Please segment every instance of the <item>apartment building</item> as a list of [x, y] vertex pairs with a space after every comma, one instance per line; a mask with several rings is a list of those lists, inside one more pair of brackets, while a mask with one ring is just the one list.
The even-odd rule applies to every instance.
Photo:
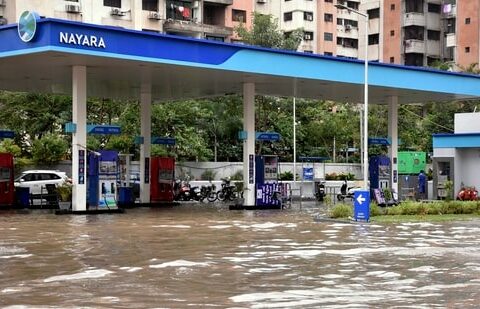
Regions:
[[222, 41], [230, 41], [233, 37], [233, 27], [242, 22], [251, 27], [251, 15], [254, 9], [253, 2], [241, 0], [184, 0], [180, 1], [172, 0], [47, 0], [0, 0], [0, 23], [11, 23], [16, 22], [23, 11], [30, 10], [38, 12], [41, 16], [79, 21], [90, 23], [114, 26], [137, 30], [141, 30]]
[[[273, 15], [278, 21], [279, 29], [287, 33], [299, 28], [303, 28], [304, 36], [298, 50], [304, 52], [358, 59], [365, 59], [366, 46], [368, 50], [368, 59], [372, 61], [420, 66], [427, 66], [437, 61], [447, 61], [465, 67], [480, 62], [480, 0], [277, 0], [48, 0], [0, 0], [0, 25], [15, 22], [23, 10], [33, 10], [44, 16], [133, 29], [230, 42], [237, 41], [233, 29], [241, 21], [251, 28], [252, 12]], [[355, 10], [368, 15], [368, 40], [365, 34], [367, 29], [365, 17], [350, 11]], [[345, 5], [351, 10], [337, 8], [338, 3]]]

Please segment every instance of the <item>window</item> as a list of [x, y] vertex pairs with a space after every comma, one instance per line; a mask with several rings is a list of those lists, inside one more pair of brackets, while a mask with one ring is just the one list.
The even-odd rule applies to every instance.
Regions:
[[337, 25], [343, 25], [343, 19], [339, 18], [337, 18]]
[[333, 22], [333, 14], [325, 13], [324, 16], [324, 21], [327, 22]]
[[332, 0], [325, 0], [325, 3], [331, 3], [334, 1]]
[[324, 35], [324, 40], [327, 41], [333, 41], [333, 34], [328, 32], [325, 32]]
[[224, 38], [222, 37], [217, 36], [205, 35], [205, 39], [209, 40], [216, 41], [224, 42]]
[[390, 63], [394, 63], [395, 62], [395, 58], [394, 57], [390, 57]]
[[393, 30], [390, 31], [390, 36], [394, 36], [395, 35], [395, 31]]
[[470, 18], [466, 18], [465, 20], [465, 24], [470, 24], [471, 23], [471, 19]]
[[327, 56], [333, 56], [333, 53], [331, 52], [324, 52], [324, 55]]
[[396, 10], [395, 9], [395, 4], [391, 4], [390, 9], [392, 11]]
[[242, 10], [238, 10], [234, 9], [232, 11], [232, 21], [241, 22], [246, 22], [246, 11]]
[[470, 51], [470, 47], [465, 47], [465, 53], [469, 53]]
[[350, 25], [351, 27], [358, 28], [358, 21], [354, 20], [345, 19], [344, 22], [345, 25]]
[[311, 21], [313, 21], [313, 12], [304, 12], [304, 20]]
[[439, 41], [440, 39], [440, 31], [430, 30], [427, 31], [427, 36], [428, 40], [432, 40]]
[[380, 9], [378, 8], [374, 9], [372, 9], [367, 11], [369, 18], [370, 19], [375, 19], [380, 18]]
[[112, 7], [121, 8], [121, 0], [104, 0], [103, 2], [104, 6]]
[[291, 21], [292, 19], [292, 12], [288, 12], [284, 13], [284, 21]]
[[311, 50], [305, 50], [302, 52], [307, 53], [313, 54], [313, 51]]
[[368, 36], [368, 45], [375, 45], [379, 44], [379, 34], [373, 34]]
[[313, 34], [314, 36], [313, 32], [311, 32], [305, 31], [304, 34], [304, 40], [308, 41], [309, 40], [313, 40]]
[[428, 3], [428, 12], [433, 13], [435, 13], [440, 14], [441, 12], [441, 5], [439, 4], [432, 3]]
[[158, 11], [158, 1], [156, 0], [142, 0], [142, 10], [151, 11]]

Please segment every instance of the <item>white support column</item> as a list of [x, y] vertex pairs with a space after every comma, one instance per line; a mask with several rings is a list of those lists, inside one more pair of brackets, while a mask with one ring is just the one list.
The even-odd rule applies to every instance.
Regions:
[[243, 130], [247, 133], [247, 137], [243, 143], [243, 170], [244, 188], [247, 188], [244, 192], [244, 206], [255, 206], [255, 139], [255, 83], [245, 83], [243, 86]]
[[391, 187], [394, 191], [398, 193], [398, 97], [393, 96], [389, 98], [388, 107], [388, 135], [391, 141], [391, 145], [389, 149], [389, 155], [392, 166], [391, 179]]
[[87, 136], [86, 119], [87, 113], [86, 104], [87, 78], [85, 66], [73, 66], [72, 71], [72, 121], [76, 126], [76, 132], [72, 134], [72, 179], [73, 183], [72, 194], [72, 211], [86, 211], [86, 206], [87, 183], [86, 174], [86, 160], [87, 152], [86, 148]]
[[141, 102], [140, 114], [141, 126], [141, 135], [143, 138], [143, 144], [140, 145], [140, 199], [141, 203], [150, 203], [150, 163], [151, 141], [151, 106], [152, 102], [151, 87], [151, 82], [144, 82], [141, 86], [140, 100]]

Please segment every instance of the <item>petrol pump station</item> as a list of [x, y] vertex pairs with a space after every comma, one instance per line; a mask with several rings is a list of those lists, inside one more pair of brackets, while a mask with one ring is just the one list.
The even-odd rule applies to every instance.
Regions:
[[[14, 159], [12, 154], [8, 153], [0, 153], [0, 207], [5, 206], [13, 206], [15, 203], [14, 172]], [[0, 130], [0, 141], [4, 138], [14, 138], [14, 132], [12, 131]]]

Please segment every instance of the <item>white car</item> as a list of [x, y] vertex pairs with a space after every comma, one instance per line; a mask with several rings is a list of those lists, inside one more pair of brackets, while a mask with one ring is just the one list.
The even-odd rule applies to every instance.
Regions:
[[17, 178], [14, 183], [15, 187], [28, 187], [30, 190], [30, 194], [36, 195], [43, 194], [47, 194], [46, 185], [53, 184], [57, 186], [57, 187], [62, 185], [71, 181], [67, 176], [65, 172], [54, 170], [29, 170], [22, 172], [22, 175]]

